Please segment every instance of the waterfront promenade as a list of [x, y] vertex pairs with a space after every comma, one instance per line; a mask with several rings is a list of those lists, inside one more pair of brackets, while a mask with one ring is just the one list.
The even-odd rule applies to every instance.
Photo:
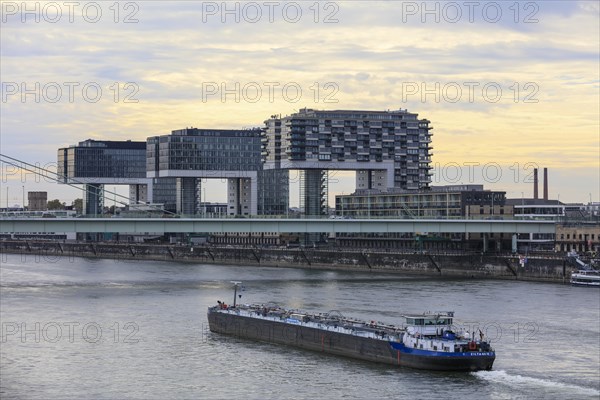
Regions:
[[561, 283], [567, 282], [572, 269], [560, 254], [552, 253], [529, 255], [523, 265], [519, 254], [503, 253], [504, 254], [461, 251], [445, 251], [441, 252], [409, 250], [351, 249], [330, 247], [326, 248], [290, 248], [274, 247], [262, 248], [254, 246], [171, 245], [106, 242], [74, 242], [11, 240], [2, 240], [0, 244], [0, 253], [20, 254], [23, 260], [49, 260], [53, 262], [69, 262], [78, 257], [114, 259], [117, 263], [149, 260], [173, 262], [255, 266], [268, 266], [282, 268], [299, 268], [364, 272], [437, 277], [478, 278], [543, 281]]

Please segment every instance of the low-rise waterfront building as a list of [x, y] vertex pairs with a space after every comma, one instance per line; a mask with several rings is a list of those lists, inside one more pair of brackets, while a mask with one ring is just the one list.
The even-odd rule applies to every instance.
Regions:
[[600, 253], [600, 223], [580, 223], [578, 224], [561, 224], [557, 225], [556, 233], [555, 248], [556, 251], [565, 252], [575, 251], [580, 253], [591, 252]]
[[505, 200], [505, 192], [484, 190], [483, 185], [451, 185], [447, 186], [434, 186], [426, 190], [415, 191], [397, 188], [391, 188], [384, 191], [374, 189], [366, 190], [362, 189], [356, 190], [353, 194], [336, 196], [335, 215], [342, 217], [431, 218], [459, 218], [468, 216], [467, 210], [469, 206], [486, 207], [494, 207], [503, 212], [503, 208]]
[[[367, 190], [357, 190], [354, 194], [336, 196], [335, 217], [340, 218], [432, 218], [495, 218], [512, 217], [512, 208], [505, 206], [505, 192], [485, 190], [483, 185], [460, 185], [434, 186], [426, 190], [416, 191], [390, 187], [387, 191], [373, 189]], [[478, 246], [487, 246], [483, 236], [469, 237], [459, 233], [431, 235], [426, 232], [409, 233], [337, 234], [334, 238], [339, 246], [358, 247], [438, 249], [454, 249]], [[496, 250], [510, 245], [497, 240], [492, 244]]]

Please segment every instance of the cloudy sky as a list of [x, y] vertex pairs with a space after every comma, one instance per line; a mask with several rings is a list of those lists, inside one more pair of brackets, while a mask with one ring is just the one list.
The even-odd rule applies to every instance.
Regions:
[[[430, 120], [434, 130], [434, 184], [457, 183], [483, 183], [489, 188], [506, 190], [509, 197], [531, 196], [530, 176], [534, 165], [550, 168], [550, 197], [576, 202], [600, 201], [600, 108], [599, 69], [600, 10], [598, 1], [417, 2], [401, 1], [194, 2], [154, 1], [117, 2], [27, 2], [2, 1], [1, 48], [1, 153], [53, 168], [57, 148], [90, 138], [112, 140], [141, 140], [185, 127], [237, 128], [259, 126], [272, 114], [289, 114], [303, 107], [326, 109], [406, 109]], [[3, 165], [0, 205], [11, 204], [21, 204], [22, 190], [48, 190], [50, 198], [60, 198], [68, 203], [81, 195], [77, 190], [42, 181]], [[351, 173], [335, 173], [331, 193], [353, 192], [354, 180]], [[208, 200], [225, 200], [225, 185], [213, 182]]]

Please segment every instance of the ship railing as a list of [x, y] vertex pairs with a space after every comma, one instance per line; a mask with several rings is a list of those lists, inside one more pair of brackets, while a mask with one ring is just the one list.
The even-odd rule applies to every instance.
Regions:
[[[311, 320], [305, 321], [299, 320], [295, 320], [299, 326], [304, 326], [334, 332], [375, 339], [395, 341], [399, 341], [401, 331], [396, 328], [393, 333], [388, 330], [393, 329], [387, 326], [375, 325], [371, 326], [367, 329], [363, 329], [359, 326], [348, 326], [340, 325], [340, 320]], [[289, 323], [289, 317], [284, 314], [280, 315], [262, 315], [259, 309], [255, 309], [235, 308], [231, 307], [223, 309], [216, 306], [211, 308], [221, 312], [232, 313], [258, 319], [284, 323]]]

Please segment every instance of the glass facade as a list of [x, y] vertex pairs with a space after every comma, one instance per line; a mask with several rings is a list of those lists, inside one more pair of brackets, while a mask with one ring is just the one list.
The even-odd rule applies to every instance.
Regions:
[[62, 148], [58, 150], [58, 174], [65, 181], [69, 178], [146, 178], [146, 142], [118, 141], [103, 141], [87, 140], [68, 148]]
[[[199, 213], [201, 194], [198, 178], [207, 178], [206, 171], [214, 171], [214, 178], [228, 178], [228, 215], [250, 215], [256, 213], [260, 215], [281, 215], [286, 213], [288, 208], [289, 184], [287, 170], [263, 170], [262, 151], [263, 129], [225, 130], [187, 128], [173, 131], [170, 135], [148, 137], [146, 149], [147, 171], [154, 172], [157, 176], [162, 172], [168, 171], [170, 178], [159, 178], [178, 180], [173, 192], [177, 194], [176, 209], [186, 214]], [[199, 172], [197, 177], [193, 178], [193, 171]], [[217, 171], [227, 171], [222, 175]], [[255, 187], [250, 181], [255, 181]]]
[[238, 130], [214, 130], [189, 128], [175, 131], [170, 135], [147, 138], [147, 165], [148, 171], [172, 170], [197, 170], [208, 171], [212, 170], [237, 171], [256, 171], [261, 169], [261, 129]]
[[153, 193], [152, 202], [154, 203], [163, 204], [165, 210], [169, 212], [175, 213], [177, 211], [176, 206], [177, 194], [177, 182], [176, 178], [153, 178]]
[[289, 197], [289, 174], [287, 170], [264, 170], [258, 172], [258, 215], [284, 215], [288, 213]]

